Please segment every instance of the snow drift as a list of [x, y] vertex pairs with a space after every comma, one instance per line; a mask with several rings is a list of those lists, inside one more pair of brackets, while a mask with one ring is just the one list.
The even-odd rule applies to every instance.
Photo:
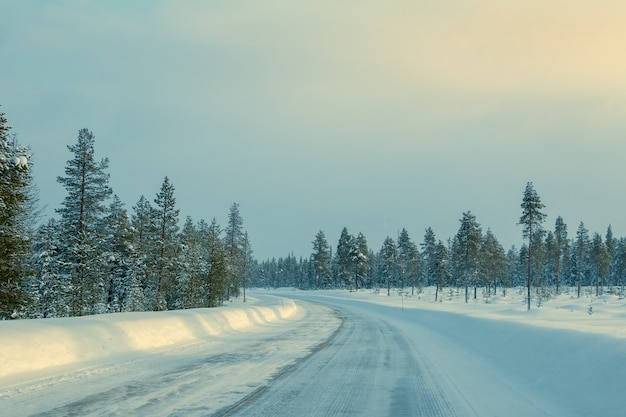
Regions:
[[267, 302], [261, 303], [251, 297], [249, 304], [239, 307], [226, 306], [218, 308], [155, 312], [118, 313], [84, 317], [9, 321], [0, 322], [0, 364], [0, 378], [27, 372], [90, 361], [116, 355], [155, 350], [193, 342], [202, 339], [221, 336], [229, 332], [244, 331], [262, 323], [275, 322], [292, 316], [297, 311], [294, 301], [272, 298], [274, 304]]

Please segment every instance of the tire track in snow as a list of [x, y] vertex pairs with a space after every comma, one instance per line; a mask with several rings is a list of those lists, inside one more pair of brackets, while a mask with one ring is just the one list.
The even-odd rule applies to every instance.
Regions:
[[301, 363], [292, 372], [271, 382], [267, 389], [228, 415], [252, 417], [266, 417], [292, 415], [303, 416], [413, 416], [450, 417], [467, 415], [467, 408], [451, 399], [437, 383], [430, 371], [426, 360], [420, 357], [399, 329], [380, 319], [372, 316], [362, 316], [340, 309], [346, 316], [342, 330], [325, 348]]
[[267, 330], [256, 333], [241, 332], [242, 341], [236, 334], [225, 339], [211, 340], [138, 357], [130, 361], [106, 364], [12, 387], [0, 404], [0, 415], [49, 417], [60, 416], [208, 416], [264, 387], [273, 376], [288, 369], [295, 361], [307, 355], [341, 324], [331, 308], [301, 302], [303, 314], [300, 319], [280, 324], [268, 324]]

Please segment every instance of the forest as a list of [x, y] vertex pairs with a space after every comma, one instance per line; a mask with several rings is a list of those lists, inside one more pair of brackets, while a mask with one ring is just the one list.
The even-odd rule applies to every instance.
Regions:
[[151, 311], [219, 306], [232, 297], [245, 297], [246, 288], [365, 289], [414, 295], [426, 286], [436, 287], [435, 301], [446, 293], [462, 294], [466, 300], [484, 300], [513, 288], [525, 292], [528, 309], [563, 291], [572, 291], [572, 296], [579, 297], [585, 292], [597, 295], [608, 292], [623, 295], [626, 272], [626, 238], [615, 238], [609, 225], [604, 235], [589, 232], [581, 221], [573, 234], [559, 215], [553, 227], [545, 224], [544, 206], [530, 181], [523, 192], [519, 220], [525, 244], [505, 250], [490, 229], [484, 230], [471, 210], [461, 214], [456, 235], [442, 240], [428, 226], [419, 245], [404, 228], [395, 238], [387, 237], [378, 250], [371, 248], [362, 233], [352, 234], [344, 227], [336, 246], [332, 246], [321, 229], [313, 238], [311, 256], [296, 258], [293, 254], [266, 260], [254, 260], [251, 244], [237, 202], [230, 206], [227, 225], [188, 218], [181, 221], [172, 184], [166, 175], [153, 200], [141, 194], [130, 212], [109, 186], [108, 158], [96, 159], [94, 134], [87, 129], [79, 129], [76, 143], [66, 146], [72, 155], [57, 181], [66, 189], [66, 196], [55, 211], [57, 216], [43, 221], [31, 168], [34, 164], [31, 150], [20, 145], [4, 114], [0, 114], [0, 319], [63, 317], [130, 311]]

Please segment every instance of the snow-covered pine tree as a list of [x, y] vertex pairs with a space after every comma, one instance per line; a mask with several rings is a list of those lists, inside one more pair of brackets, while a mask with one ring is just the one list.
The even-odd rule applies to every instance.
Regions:
[[396, 285], [397, 274], [398, 270], [398, 249], [396, 244], [392, 238], [388, 236], [384, 241], [379, 256], [380, 256], [379, 260], [381, 269], [382, 277], [387, 287], [387, 296], [390, 296], [391, 287]]
[[434, 259], [434, 267], [436, 287], [435, 301], [438, 301], [438, 296], [439, 292], [443, 289], [450, 280], [452, 276], [449, 270], [448, 264], [449, 260], [449, 252], [442, 240], [439, 240], [435, 248]]
[[583, 279], [585, 279], [588, 274], [589, 264], [589, 252], [590, 240], [587, 229], [582, 221], [581, 221], [576, 233], [576, 239], [573, 245], [574, 264], [577, 287], [577, 297], [580, 298]]
[[482, 230], [475, 217], [470, 211], [462, 214], [460, 221], [461, 225], [454, 239], [454, 252], [451, 256], [455, 259], [455, 272], [460, 275], [456, 277], [458, 283], [462, 283], [465, 288], [465, 301], [467, 304], [469, 298], [468, 291], [471, 282], [474, 287], [474, 300], [477, 296], [478, 276], [480, 261], [480, 247], [483, 239]]
[[179, 249], [178, 238], [178, 220], [179, 210], [175, 208], [176, 202], [174, 195], [174, 187], [166, 175], [162, 184], [161, 189], [154, 200], [157, 207], [158, 246], [155, 255], [156, 275], [156, 310], [166, 310], [174, 301], [177, 296], [177, 273], [179, 269], [178, 262], [178, 253]]
[[414, 294], [415, 286], [418, 281], [421, 265], [421, 257], [416, 245], [410, 238], [407, 230], [403, 228], [398, 238], [398, 262], [400, 273], [400, 284], [402, 289], [406, 284], [410, 283], [412, 288], [412, 295]]
[[214, 307], [220, 305], [223, 301], [227, 293], [228, 283], [228, 266], [227, 268], [228, 259], [227, 250], [221, 235], [222, 232], [214, 217], [206, 232], [206, 236], [202, 239], [204, 240], [208, 263], [205, 270], [206, 274], [203, 282], [205, 307]]
[[66, 162], [65, 177], [58, 176], [57, 181], [65, 187], [67, 195], [57, 212], [61, 217], [62, 243], [60, 254], [63, 267], [62, 273], [70, 277], [73, 289], [72, 294], [72, 315], [76, 316], [98, 312], [95, 307], [103, 302], [103, 292], [104, 284], [100, 275], [101, 255], [103, 239], [101, 225], [101, 221], [106, 209], [105, 203], [112, 191], [109, 186], [108, 161], [107, 157], [98, 162], [94, 158], [95, 136], [87, 129], [80, 129], [76, 144], [67, 146], [74, 158]]
[[202, 294], [201, 287], [201, 281], [202, 257], [199, 232], [189, 215], [184, 224], [180, 234], [180, 243], [181, 247], [179, 264], [180, 268], [178, 275], [179, 293], [182, 297], [178, 301], [178, 308], [193, 308], [201, 306], [201, 298]]
[[610, 259], [608, 250], [599, 233], [595, 232], [592, 239], [590, 250], [590, 255], [593, 277], [593, 282], [595, 282], [596, 292], [596, 296], [599, 296], [604, 290], [604, 285], [610, 269]]
[[609, 225], [605, 236], [605, 245], [608, 253], [609, 259], [609, 269], [607, 277], [610, 291], [615, 282], [614, 270], [614, 266], [618, 240], [614, 238], [612, 230], [611, 225]]
[[224, 241], [227, 253], [228, 284], [227, 291], [227, 300], [231, 296], [239, 296], [239, 287], [241, 282], [242, 272], [242, 249], [243, 227], [243, 219], [240, 213], [238, 203], [233, 203], [230, 208], [228, 218], [228, 223], [226, 227]]
[[133, 267], [133, 311], [153, 310], [156, 306], [157, 270], [157, 256], [159, 245], [159, 233], [157, 224], [158, 212], [142, 194], [133, 209], [131, 224], [134, 236], [133, 247], [137, 254], [137, 261]]
[[480, 274], [483, 278], [484, 283], [488, 290], [488, 294], [491, 295], [491, 288], [493, 285], [494, 295], [497, 293], [498, 282], [503, 285], [508, 282], [508, 266], [507, 257], [504, 249], [490, 229], [488, 229], [482, 241], [480, 249]]
[[435, 266], [437, 243], [435, 234], [431, 227], [429, 227], [425, 230], [425, 234], [421, 245], [422, 251], [422, 255], [424, 262], [424, 266], [425, 282], [427, 286], [435, 285], [436, 281], [436, 264]]
[[29, 289], [33, 302], [29, 309], [29, 316], [35, 318], [66, 317], [71, 314], [71, 297], [72, 286], [69, 277], [60, 273], [60, 266], [59, 251], [61, 246], [59, 224], [54, 218], [50, 218], [47, 223], [40, 225], [35, 234], [33, 246], [32, 265], [34, 274], [29, 283]]
[[528, 182], [523, 195], [523, 200], [521, 204], [522, 214], [518, 224], [523, 226], [523, 237], [528, 239], [527, 280], [527, 307], [530, 311], [531, 299], [531, 289], [532, 277], [531, 268], [533, 261], [533, 244], [535, 243], [534, 236], [542, 231], [542, 224], [547, 216], [541, 210], [545, 207], [534, 188], [532, 182]]
[[350, 259], [352, 266], [354, 282], [354, 289], [358, 291], [360, 283], [362, 287], [368, 285], [368, 254], [369, 252], [365, 236], [360, 232], [354, 240], [350, 250]]
[[345, 226], [341, 232], [338, 243], [335, 258], [337, 282], [338, 286], [343, 287], [348, 286], [351, 279], [351, 265], [350, 252], [353, 245], [354, 237], [349, 234], [347, 229]]
[[253, 263], [252, 255], [253, 253], [250, 240], [247, 231], [243, 235], [241, 243], [242, 255], [242, 270], [243, 292], [243, 301], [246, 302], [246, 291], [248, 283], [248, 277], [250, 272], [250, 268]]
[[28, 298], [24, 288], [24, 281], [28, 274], [28, 270], [25, 266], [29, 252], [29, 217], [27, 213], [29, 194], [29, 187], [32, 181], [29, 165], [30, 156], [25, 148], [19, 146], [14, 136], [12, 140], [9, 136], [10, 127], [4, 113], [0, 113], [0, 319], [16, 318], [27, 303]]
[[330, 246], [325, 236], [324, 232], [321, 229], [316, 235], [314, 240], [312, 243], [313, 247], [313, 251], [311, 255], [311, 261], [313, 272], [314, 285], [312, 287], [316, 289], [329, 288], [332, 282], [331, 273], [331, 253]]
[[105, 304], [103, 310], [109, 312], [129, 311], [130, 299], [133, 289], [133, 274], [137, 258], [133, 243], [134, 238], [127, 212], [118, 196], [114, 195], [103, 223], [105, 231], [104, 259], [106, 275], [105, 286]]
[[567, 230], [567, 226], [564, 222], [561, 216], [558, 216], [556, 220], [554, 233], [556, 248], [557, 261], [555, 274], [556, 294], [560, 294], [560, 287], [565, 275], [565, 271], [567, 271], [567, 265], [570, 255], [569, 253], [570, 249]]

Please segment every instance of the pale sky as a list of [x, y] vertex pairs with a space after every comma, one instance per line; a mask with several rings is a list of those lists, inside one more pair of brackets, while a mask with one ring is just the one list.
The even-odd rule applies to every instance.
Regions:
[[323, 229], [333, 249], [344, 226], [353, 234], [364, 233], [370, 247], [378, 252], [386, 235], [395, 238], [404, 226], [418, 244], [430, 225], [442, 241], [456, 234], [462, 213], [470, 209], [484, 229], [490, 228], [505, 247], [521, 246], [520, 205], [526, 182], [531, 180], [547, 208], [546, 228], [553, 229], [557, 215], [563, 216], [572, 237], [580, 221], [604, 236], [609, 223], [617, 237], [626, 235], [626, 24], [626, 3], [622, 0], [473, 0], [226, 1], [22, 0], [0, 4], [0, 106], [22, 142], [34, 151], [35, 179], [48, 213], [54, 215], [66, 192], [56, 181], [71, 156], [66, 146], [76, 142], [78, 130], [85, 127], [95, 133], [97, 158], [109, 157], [111, 185], [130, 211], [142, 194], [153, 201], [166, 174], [174, 185], [182, 226], [185, 216], [225, 224], [230, 204], [238, 203], [257, 258], [310, 255], [315, 234]]

